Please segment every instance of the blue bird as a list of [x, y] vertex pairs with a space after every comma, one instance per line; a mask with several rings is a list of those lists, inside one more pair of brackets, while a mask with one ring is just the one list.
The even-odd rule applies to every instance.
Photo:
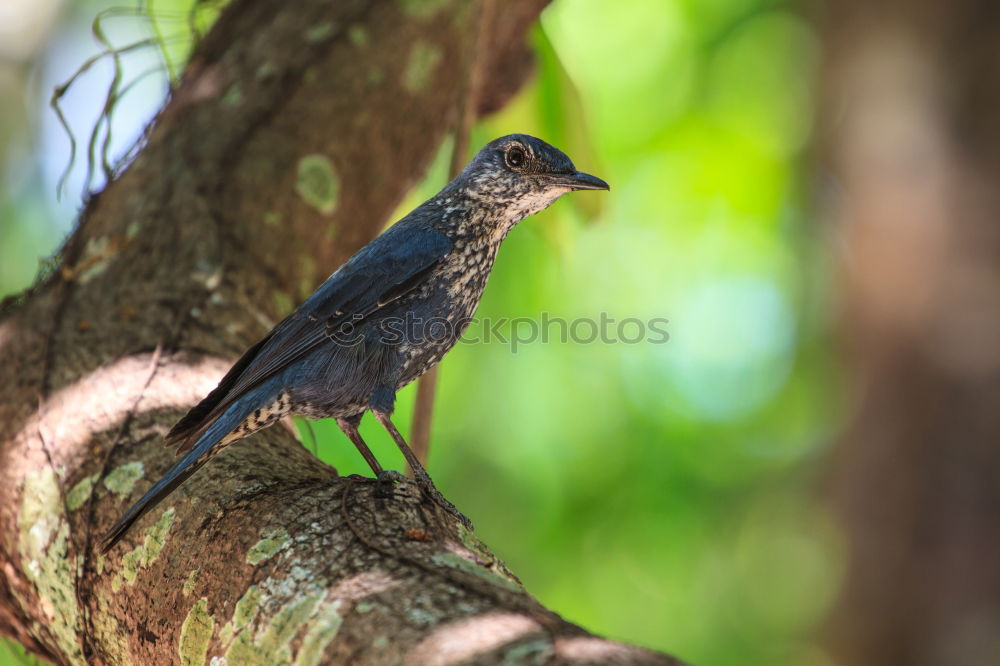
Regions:
[[608, 190], [607, 182], [579, 171], [565, 154], [537, 138], [516, 134], [498, 138], [486, 145], [454, 180], [347, 260], [310, 297], [237, 361], [216, 388], [174, 426], [165, 438], [183, 457], [115, 523], [103, 539], [103, 551], [110, 550], [139, 518], [156, 505], [224, 447], [293, 414], [314, 418], [334, 418], [381, 481], [397, 475], [383, 469], [359, 434], [358, 426], [364, 413], [370, 410], [398, 445], [424, 493], [471, 528], [471, 523], [439, 492], [390, 419], [397, 391], [435, 365], [456, 343], [475, 312], [502, 240], [520, 220], [545, 208], [561, 196], [574, 190]]

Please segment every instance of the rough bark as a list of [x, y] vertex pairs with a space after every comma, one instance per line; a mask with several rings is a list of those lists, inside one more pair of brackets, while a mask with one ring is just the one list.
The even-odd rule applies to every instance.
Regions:
[[0, 322], [0, 632], [59, 664], [237, 664], [678, 663], [667, 657], [594, 637], [539, 605], [483, 545], [404, 483], [390, 500], [377, 499], [368, 479], [344, 478], [306, 452], [288, 429], [276, 427], [224, 452], [146, 518], [106, 558], [95, 551], [96, 537], [168, 467], [174, 456], [160, 442], [168, 427], [218, 380], [227, 365], [356, 248], [374, 236], [407, 189], [417, 180], [462, 107], [470, 49], [486, 49], [480, 112], [498, 107], [518, 88], [531, 64], [523, 36], [546, 0], [507, 1], [480, 32], [477, 4], [447, 0], [383, 2], [235, 0], [196, 50], [182, 82], [150, 131], [146, 146], [125, 172], [89, 203], [61, 254], [59, 270], [20, 302], [7, 304]]
[[829, 626], [830, 644], [840, 663], [859, 666], [995, 664], [1000, 653], [1000, 304], [1000, 195], [1000, 133], [996, 119], [1000, 113], [1000, 23], [996, 3], [987, 1], [844, 0], [826, 5], [825, 148], [837, 179], [833, 213], [840, 252], [840, 290], [843, 296], [842, 328], [849, 366], [849, 426], [835, 453], [831, 488], [848, 540], [848, 563], [843, 595]]

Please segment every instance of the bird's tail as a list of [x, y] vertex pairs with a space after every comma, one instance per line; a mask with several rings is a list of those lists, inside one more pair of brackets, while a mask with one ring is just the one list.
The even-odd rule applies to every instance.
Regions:
[[102, 552], [107, 552], [122, 538], [136, 521], [162, 501], [182, 483], [228, 444], [227, 437], [246, 417], [253, 409], [238, 402], [233, 405], [211, 425], [188, 452], [141, 498], [124, 514], [104, 536], [102, 542]]

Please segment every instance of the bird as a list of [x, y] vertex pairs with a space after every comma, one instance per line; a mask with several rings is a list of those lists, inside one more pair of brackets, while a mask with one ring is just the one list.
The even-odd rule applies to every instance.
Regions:
[[391, 484], [402, 475], [383, 469], [358, 432], [361, 417], [370, 410], [401, 451], [425, 497], [439, 504], [471, 530], [473, 523], [444, 498], [391, 420], [396, 392], [435, 365], [457, 342], [476, 310], [502, 241], [519, 221], [546, 208], [564, 194], [580, 190], [610, 190], [606, 181], [578, 170], [567, 155], [537, 137], [513, 133], [488, 142], [449, 184], [355, 253], [324, 281], [309, 298], [243, 354], [212, 391], [172, 427], [164, 441], [177, 447], [178, 462], [117, 520], [102, 540], [102, 550], [107, 553], [137, 521], [224, 448], [290, 415], [333, 419], [363, 457], [380, 483]]

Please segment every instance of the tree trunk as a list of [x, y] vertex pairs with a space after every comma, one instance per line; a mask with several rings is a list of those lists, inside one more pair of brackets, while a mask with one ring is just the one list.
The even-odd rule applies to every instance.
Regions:
[[61, 252], [57, 271], [22, 299], [5, 305], [0, 327], [0, 632], [59, 664], [239, 664], [678, 663], [668, 657], [593, 637], [539, 605], [487, 548], [405, 483], [390, 500], [376, 497], [369, 479], [343, 478], [306, 452], [287, 428], [274, 427], [222, 453], [141, 522], [106, 558], [95, 551], [96, 538], [169, 467], [175, 456], [161, 444], [167, 428], [216, 383], [233, 359], [267, 330], [341, 261], [378, 233], [390, 212], [421, 174], [466, 101], [473, 49], [481, 53], [483, 93], [475, 102], [480, 113], [500, 107], [524, 80], [532, 62], [523, 37], [546, 0], [508, 1], [482, 25], [478, 4], [453, 0], [381, 2], [234, 0], [201, 44], [134, 164], [87, 205], [78, 227]]
[[849, 365], [849, 427], [834, 456], [833, 496], [847, 533], [849, 558], [843, 596], [828, 631], [838, 662], [855, 666], [970, 666], [997, 662], [1000, 651], [1000, 217], [1000, 49], [1000, 11], [990, 0], [880, 0], [844, 0], [828, 4], [825, 144], [840, 187], [832, 212], [839, 237], [843, 329]]

